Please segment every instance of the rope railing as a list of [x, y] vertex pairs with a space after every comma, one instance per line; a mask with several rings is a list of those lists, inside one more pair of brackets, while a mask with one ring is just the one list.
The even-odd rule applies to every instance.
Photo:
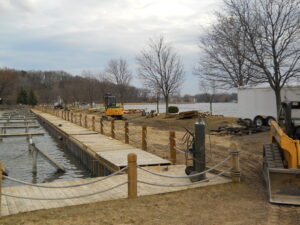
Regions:
[[232, 168], [228, 168], [228, 169], [221, 172], [216, 175], [209, 178], [204, 179], [200, 181], [195, 182], [186, 184], [160, 184], [148, 182], [140, 180], [137, 181], [140, 183], [145, 184], [153, 186], [164, 187], [175, 187], [190, 186], [201, 183], [209, 181], [217, 178], [218, 177], [222, 176], [223, 174], [227, 173], [232, 170]]
[[140, 166], [138, 166], [138, 168], [146, 172], [157, 176], [169, 178], [187, 178], [196, 177], [200, 175], [202, 175], [209, 172], [214, 170], [225, 163], [226, 162], [232, 157], [230, 156], [229, 156], [226, 158], [225, 159], [214, 166], [204, 171], [194, 174], [186, 176], [176, 176], [166, 175], [159, 173], [154, 172], [146, 169]]
[[11, 194], [3, 193], [4, 192], [0, 193], [5, 196], [10, 197], [22, 199], [33, 200], [66, 200], [71, 199], [82, 198], [90, 196], [95, 195], [109, 191], [124, 185], [128, 183], [126, 180], [125, 182], [121, 183], [103, 190], [97, 191], [92, 193], [84, 194], [76, 196], [65, 197], [57, 198], [40, 198], [36, 197], [20, 196], [15, 195]]
[[174, 147], [175, 150], [184, 154], [186, 154], [186, 151], [184, 151], [176, 147]]
[[35, 187], [48, 188], [67, 188], [78, 187], [93, 184], [102, 181], [119, 174], [126, 170], [129, 167], [124, 167], [124, 168], [109, 175], [104, 177], [99, 178], [101, 179], [97, 179], [87, 182], [78, 184], [62, 186], [52, 186], [50, 185], [34, 184], [22, 181], [19, 180], [8, 176], [2, 176], [9, 180], [22, 184]]

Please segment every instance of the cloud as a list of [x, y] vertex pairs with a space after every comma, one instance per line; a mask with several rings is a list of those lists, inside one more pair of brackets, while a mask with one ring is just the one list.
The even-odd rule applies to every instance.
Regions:
[[145, 46], [150, 38], [164, 33], [167, 40], [171, 42], [181, 55], [186, 65], [188, 79], [195, 79], [191, 74], [191, 67], [197, 60], [197, 43], [201, 26], [209, 26], [212, 20], [213, 11], [217, 8], [221, 0], [138, 0], [55, 0], [50, 1], [40, 0], [9, 0], [0, 2], [0, 60], [2, 65], [19, 69], [62, 69], [76, 73], [80, 73], [81, 69], [102, 70], [109, 59], [123, 57], [130, 62], [131, 68], [135, 68], [135, 57]]

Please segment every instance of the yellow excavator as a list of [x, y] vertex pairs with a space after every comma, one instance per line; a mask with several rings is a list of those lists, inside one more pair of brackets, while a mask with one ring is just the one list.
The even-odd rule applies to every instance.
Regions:
[[281, 103], [281, 108], [278, 119], [278, 124], [275, 120], [271, 122], [271, 128], [272, 144], [265, 144], [263, 150], [263, 172], [266, 183], [268, 189], [269, 199], [271, 203], [283, 204], [300, 205], [300, 102], [291, 101]]
[[120, 106], [117, 106], [116, 101], [116, 97], [108, 93], [106, 93], [104, 99], [105, 113], [105, 117], [112, 117], [118, 119], [122, 119], [124, 114], [124, 108]]

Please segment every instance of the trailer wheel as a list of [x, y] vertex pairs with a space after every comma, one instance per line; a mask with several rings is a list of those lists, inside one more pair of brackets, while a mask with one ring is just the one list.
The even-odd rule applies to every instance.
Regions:
[[276, 121], [274, 117], [270, 116], [269, 115], [266, 119], [266, 124], [267, 126], [271, 126], [271, 121]]
[[263, 117], [259, 115], [255, 117], [253, 121], [254, 125], [258, 127], [263, 126], [264, 122], [265, 122]]
[[185, 172], [188, 176], [189, 175], [195, 170], [193, 166], [187, 166], [185, 170]]

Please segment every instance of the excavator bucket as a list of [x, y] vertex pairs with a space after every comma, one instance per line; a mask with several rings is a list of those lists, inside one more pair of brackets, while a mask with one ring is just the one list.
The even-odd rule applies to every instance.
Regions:
[[272, 203], [283, 204], [300, 205], [300, 170], [298, 169], [286, 169], [272, 168], [268, 168], [267, 174], [268, 178], [267, 179], [267, 183], [269, 195], [269, 201]]

